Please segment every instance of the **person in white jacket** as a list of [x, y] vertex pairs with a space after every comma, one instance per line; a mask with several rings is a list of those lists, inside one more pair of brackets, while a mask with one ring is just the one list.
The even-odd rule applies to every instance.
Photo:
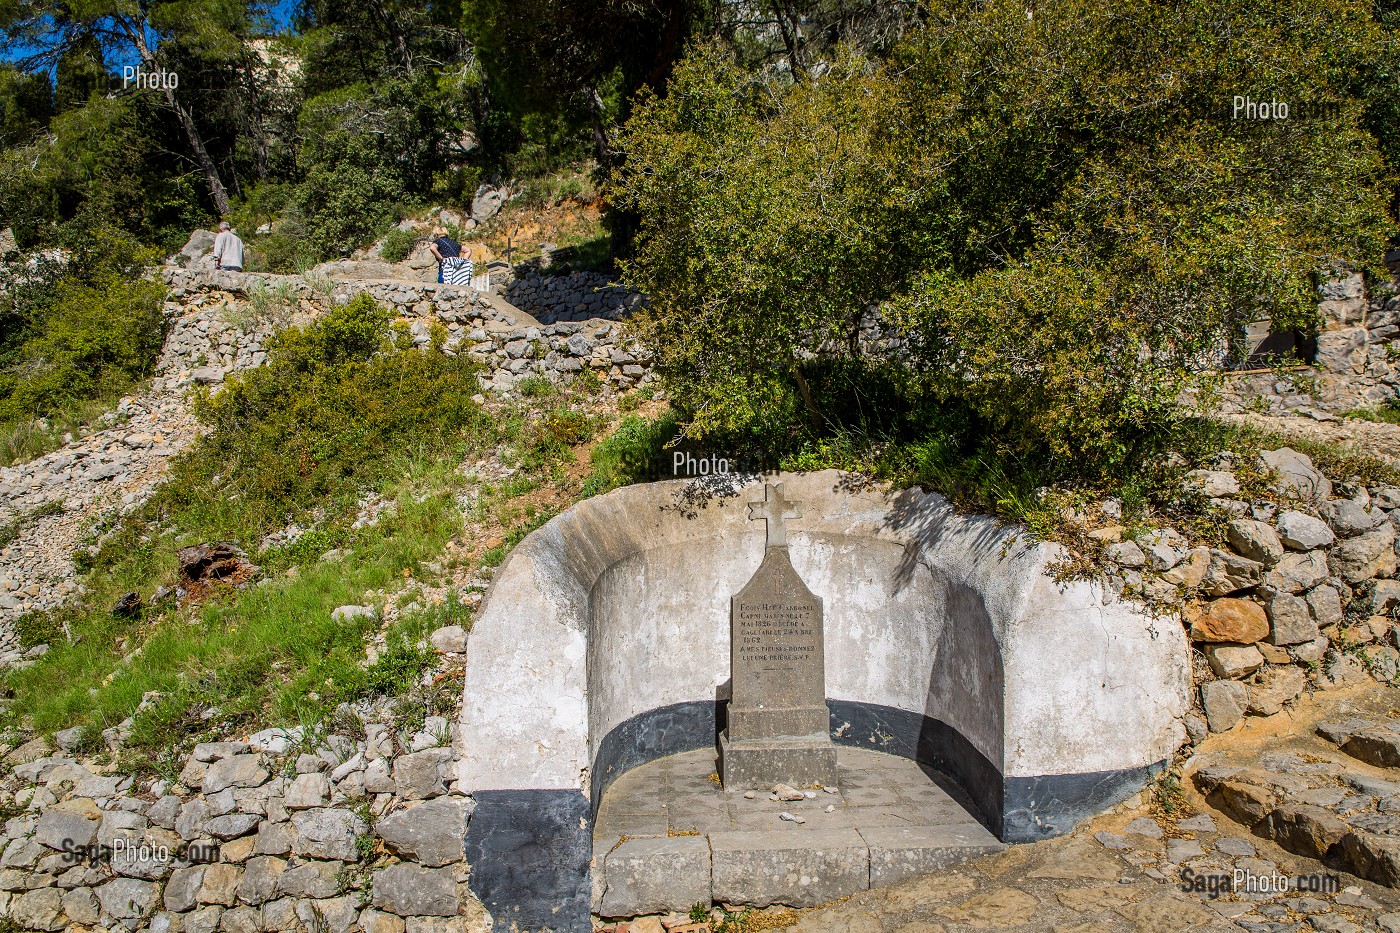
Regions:
[[232, 231], [229, 222], [220, 222], [219, 231], [215, 239], [213, 253], [216, 269], [228, 271], [242, 271], [244, 261], [243, 252], [244, 242]]

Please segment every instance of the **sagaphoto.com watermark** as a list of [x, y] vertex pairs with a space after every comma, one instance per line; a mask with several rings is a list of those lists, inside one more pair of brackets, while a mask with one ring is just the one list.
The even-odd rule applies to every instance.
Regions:
[[1291, 876], [1275, 871], [1259, 873], [1246, 868], [1235, 868], [1232, 872], [1212, 873], [1199, 873], [1187, 866], [1180, 873], [1182, 891], [1212, 898], [1236, 894], [1282, 894], [1286, 893], [1335, 894], [1342, 890], [1341, 879], [1336, 874], [1303, 874]]
[[1250, 94], [1235, 94], [1225, 112], [1228, 119], [1234, 121], [1261, 123], [1292, 122], [1335, 119], [1344, 112], [1340, 102], [1279, 99], [1278, 95], [1272, 95], [1266, 100], [1261, 98], [1257, 99]]

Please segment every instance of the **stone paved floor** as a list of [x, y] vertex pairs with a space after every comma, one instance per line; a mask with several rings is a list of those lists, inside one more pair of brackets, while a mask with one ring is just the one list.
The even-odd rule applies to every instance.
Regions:
[[[756, 793], [753, 799], [724, 791], [715, 778], [717, 762], [713, 751], [703, 750], [663, 758], [634, 769], [616, 781], [606, 792], [594, 829], [595, 850], [605, 851], [621, 837], [655, 836], [752, 830], [798, 832], [802, 830], [946, 825], [977, 826], [989, 844], [996, 841], [952, 794], [916, 765], [906, 759], [863, 749], [839, 748], [840, 785], [834, 794], [814, 789], [812, 798], [789, 802], [770, 800], [768, 793]], [[780, 818], [786, 812], [805, 821], [801, 824]]]
[[658, 909], [684, 910], [695, 903], [725, 902], [764, 906], [772, 904], [814, 905], [950, 865], [1003, 847], [957, 798], [911, 761], [863, 749], [838, 749], [838, 787], [785, 790], [786, 800], [765, 791], [727, 792], [718, 784], [715, 753], [705, 750], [668, 757], [637, 768], [620, 778], [606, 793], [594, 828], [594, 910], [604, 916], [627, 916]]

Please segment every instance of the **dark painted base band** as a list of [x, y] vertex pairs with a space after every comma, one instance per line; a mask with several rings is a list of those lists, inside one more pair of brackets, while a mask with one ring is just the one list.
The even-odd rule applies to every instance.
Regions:
[[[674, 704], [644, 712], [614, 727], [601, 742], [591, 770], [591, 801], [576, 789], [475, 791], [477, 806], [468, 826], [465, 854], [471, 867], [469, 886], [492, 914], [496, 933], [539, 931], [583, 933], [590, 930], [592, 819], [608, 787], [627, 771], [658, 758], [714, 746], [724, 726], [724, 703], [708, 700]], [[1065, 833], [1083, 818], [1129, 797], [1166, 764], [1102, 772], [1004, 778], [997, 767], [950, 725], [921, 714], [875, 704], [828, 699], [832, 737], [837, 744], [881, 751], [918, 762], [1004, 842], [1026, 842]]]
[[469, 821], [465, 841], [465, 856], [471, 868], [468, 885], [491, 914], [496, 933], [548, 931], [552, 933], [591, 933], [591, 899], [592, 811], [581, 790], [481, 790], [473, 794], [478, 806]]

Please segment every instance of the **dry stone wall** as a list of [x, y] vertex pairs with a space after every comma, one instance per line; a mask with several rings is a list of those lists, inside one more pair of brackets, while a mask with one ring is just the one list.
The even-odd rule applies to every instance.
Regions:
[[[182, 299], [205, 290], [222, 290], [240, 294], [279, 289], [302, 300], [345, 301], [364, 292], [409, 321], [415, 340], [421, 345], [429, 343], [431, 324], [441, 323], [447, 331], [446, 346], [451, 352], [468, 352], [484, 364], [483, 384], [494, 391], [509, 392], [523, 380], [535, 376], [555, 382], [587, 370], [621, 390], [656, 380], [649, 366], [651, 356], [610, 317], [621, 313], [604, 307], [601, 313], [582, 319], [542, 321], [495, 295], [469, 288], [398, 280], [353, 280], [316, 284], [297, 277], [221, 272], [203, 272], [169, 268], [164, 272], [175, 297]], [[219, 381], [212, 372], [201, 378]]]
[[1353, 409], [1377, 406], [1395, 398], [1400, 387], [1400, 291], [1396, 280], [1373, 284], [1370, 289], [1361, 273], [1352, 273], [1324, 282], [1319, 291], [1319, 314], [1322, 324], [1317, 340], [1315, 365], [1307, 370], [1250, 373], [1230, 377], [1221, 398], [1221, 411], [1230, 414], [1248, 411], [1274, 415], [1296, 413], [1323, 421], [1335, 420]]
[[[452, 729], [447, 720], [430, 716], [418, 732], [395, 731], [391, 699], [358, 703], [337, 721], [360, 723], [357, 733], [339, 732], [318, 740], [297, 730], [266, 730], [240, 740], [197, 744], [174, 783], [161, 779], [140, 783], [65, 751], [53, 753], [40, 738], [11, 751], [5, 760], [13, 768], [0, 781], [0, 802], [12, 815], [0, 830], [0, 912], [24, 929], [38, 931], [137, 930], [155, 933], [255, 933], [306, 929], [338, 933], [486, 933], [492, 920], [468, 889], [463, 840], [475, 802], [449, 790], [452, 750], [442, 742]], [[60, 745], [75, 737], [59, 732]]]
[[585, 272], [572, 272], [565, 275], [553, 275], [530, 271], [518, 275], [506, 285], [503, 294], [507, 301], [531, 314], [544, 324], [562, 321], [579, 321], [600, 318], [620, 320], [644, 305], [644, 298], [640, 293], [630, 290], [607, 275]]

